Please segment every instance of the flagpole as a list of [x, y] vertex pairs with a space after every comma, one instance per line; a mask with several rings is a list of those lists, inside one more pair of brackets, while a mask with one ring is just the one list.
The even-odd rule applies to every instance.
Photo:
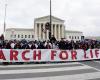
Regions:
[[5, 5], [5, 10], [4, 21], [4, 32], [5, 34], [6, 26], [6, 19], [7, 7], [7, 2]]

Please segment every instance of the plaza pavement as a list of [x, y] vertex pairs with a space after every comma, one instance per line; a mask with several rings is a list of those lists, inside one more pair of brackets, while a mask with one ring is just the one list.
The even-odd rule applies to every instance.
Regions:
[[87, 61], [83, 62], [70, 62], [66, 63], [50, 64], [33, 64], [17, 65], [11, 65], [3, 66], [5, 65], [0, 65], [0, 80], [100, 80], [100, 62], [98, 61]]

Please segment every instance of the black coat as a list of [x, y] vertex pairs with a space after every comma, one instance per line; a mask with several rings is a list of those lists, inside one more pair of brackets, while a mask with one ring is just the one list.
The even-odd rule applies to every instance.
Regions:
[[50, 40], [51, 43], [55, 43], [56, 39], [55, 37], [51, 37]]
[[11, 47], [10, 43], [7, 43], [6, 48], [7, 49], [11, 49]]
[[31, 45], [31, 49], [36, 49], [36, 46], [35, 45]]
[[24, 44], [22, 47], [22, 49], [30, 49], [29, 45], [28, 44]]
[[45, 49], [45, 47], [41, 44], [37, 46], [39, 47], [36, 49]]
[[64, 41], [60, 41], [59, 44], [59, 49], [66, 49], [66, 45]]

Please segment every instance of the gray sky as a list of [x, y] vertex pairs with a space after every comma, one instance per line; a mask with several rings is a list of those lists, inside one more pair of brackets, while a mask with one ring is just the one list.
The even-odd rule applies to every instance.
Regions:
[[[100, 0], [52, 0], [52, 12], [53, 16], [55, 16], [64, 20], [65, 20], [66, 31], [67, 30], [76, 30], [81, 31], [83, 32], [85, 36], [100, 36]], [[7, 12], [7, 17], [6, 21], [7, 25], [7, 28], [33, 28], [34, 22], [34, 18], [40, 17], [43, 16], [49, 15], [49, 0], [6, 0], [8, 1]], [[4, 14], [5, 0], [0, 0], [0, 35], [3, 31], [3, 28]]]

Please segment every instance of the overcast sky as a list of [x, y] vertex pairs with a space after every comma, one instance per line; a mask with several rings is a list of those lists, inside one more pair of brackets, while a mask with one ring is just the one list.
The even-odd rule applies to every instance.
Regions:
[[[100, 36], [100, 0], [52, 0], [52, 15], [62, 19], [66, 21], [65, 22], [66, 30], [76, 30], [81, 31], [83, 32], [85, 36]], [[49, 15], [49, 1], [51, 0], [7, 0], [7, 5], [8, 3], [7, 10], [7, 18], [6, 20], [7, 28], [33, 28], [34, 22], [34, 18], [40, 17], [43, 16]], [[3, 31], [4, 14], [5, 3], [5, 0], [0, 0], [0, 35]]]

